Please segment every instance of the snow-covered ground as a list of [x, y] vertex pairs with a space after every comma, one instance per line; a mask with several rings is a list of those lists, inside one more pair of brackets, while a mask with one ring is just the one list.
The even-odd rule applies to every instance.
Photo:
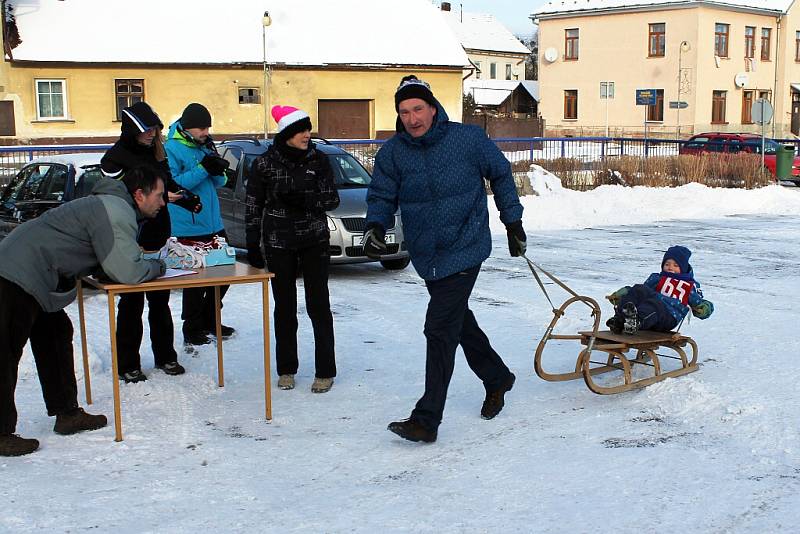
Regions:
[[[384, 429], [389, 421], [407, 417], [423, 388], [425, 287], [412, 269], [390, 273], [373, 264], [332, 267], [330, 284], [336, 327], [339, 376], [330, 394], [312, 395], [313, 341], [307, 317], [300, 321], [301, 367], [296, 391], [273, 390], [274, 421], [264, 421], [257, 286], [234, 286], [225, 299], [224, 319], [239, 331], [225, 346], [226, 388], [216, 387], [216, 353], [212, 347], [182, 361], [189, 373], [175, 378], [154, 370], [150, 348], [143, 347], [143, 367], [150, 381], [121, 387], [125, 441], [115, 444], [113, 427], [68, 437], [53, 434], [29, 353], [23, 359], [17, 391], [20, 435], [40, 438], [41, 449], [29, 457], [0, 459], [3, 532], [452, 532], [796, 532], [800, 507], [800, 433], [798, 429], [797, 354], [800, 248], [800, 189], [776, 187], [752, 191], [711, 189], [695, 185], [672, 189], [605, 187], [584, 193], [560, 190], [523, 199], [530, 256], [579, 292], [598, 299], [622, 285], [638, 282], [657, 269], [664, 249], [675, 243], [691, 247], [696, 275], [717, 311], [709, 320], [684, 323], [682, 331], [699, 341], [701, 370], [639, 391], [612, 396], [595, 396], [581, 381], [545, 383], [533, 373], [533, 351], [553, 314], [522, 259], [508, 257], [503, 228], [493, 212], [494, 252], [484, 265], [470, 304], [480, 323], [518, 378], [504, 411], [491, 422], [478, 417], [484, 391], [459, 354], [438, 442], [429, 446], [405, 442]], [[86, 300], [95, 412], [113, 415], [105, 299], [96, 295]], [[556, 364], [569, 368], [577, 354], [565, 351]], [[547, 287], [557, 304], [567, 296], [551, 283]], [[180, 297], [173, 294], [174, 315], [179, 326]], [[67, 309], [76, 320], [76, 305]]]

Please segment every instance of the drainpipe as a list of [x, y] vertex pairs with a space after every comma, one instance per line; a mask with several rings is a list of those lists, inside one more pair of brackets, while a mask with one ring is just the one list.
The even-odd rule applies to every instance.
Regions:
[[[778, 84], [778, 69], [780, 44], [780, 38], [781, 20], [784, 14], [782, 14], [776, 18], [776, 38], [775, 61], [774, 70], [773, 103], [775, 108], [777, 108], [778, 98], [777, 92]], [[775, 138], [776, 134], [777, 113], [773, 116], [772, 127], [772, 138]], [[784, 116], [783, 112], [780, 116]]]

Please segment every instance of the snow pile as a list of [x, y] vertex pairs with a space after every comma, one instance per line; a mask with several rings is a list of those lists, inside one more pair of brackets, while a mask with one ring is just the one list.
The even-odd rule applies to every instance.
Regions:
[[531, 170], [527, 173], [534, 195], [539, 196], [549, 195], [558, 192], [562, 192], [563, 188], [559, 177], [536, 164], [531, 164]]

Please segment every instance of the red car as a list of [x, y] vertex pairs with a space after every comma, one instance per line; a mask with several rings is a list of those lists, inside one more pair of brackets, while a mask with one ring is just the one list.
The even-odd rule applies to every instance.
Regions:
[[[708, 132], [695, 135], [680, 147], [679, 153], [693, 155], [704, 153], [738, 153], [742, 152], [760, 154], [762, 149], [762, 140], [758, 134], [740, 133]], [[776, 173], [776, 151], [782, 145], [775, 140], [767, 138], [764, 142], [764, 165], [774, 177]], [[794, 182], [800, 180], [800, 157], [795, 155], [792, 167], [792, 178]]]

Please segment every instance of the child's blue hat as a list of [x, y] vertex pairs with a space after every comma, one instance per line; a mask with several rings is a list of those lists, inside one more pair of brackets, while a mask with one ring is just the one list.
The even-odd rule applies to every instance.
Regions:
[[663, 257], [661, 266], [663, 271], [664, 263], [669, 259], [671, 259], [677, 263], [681, 270], [682, 275], [691, 271], [691, 267], [689, 263], [689, 259], [691, 255], [691, 251], [687, 248], [683, 246], [673, 246], [668, 248]]

